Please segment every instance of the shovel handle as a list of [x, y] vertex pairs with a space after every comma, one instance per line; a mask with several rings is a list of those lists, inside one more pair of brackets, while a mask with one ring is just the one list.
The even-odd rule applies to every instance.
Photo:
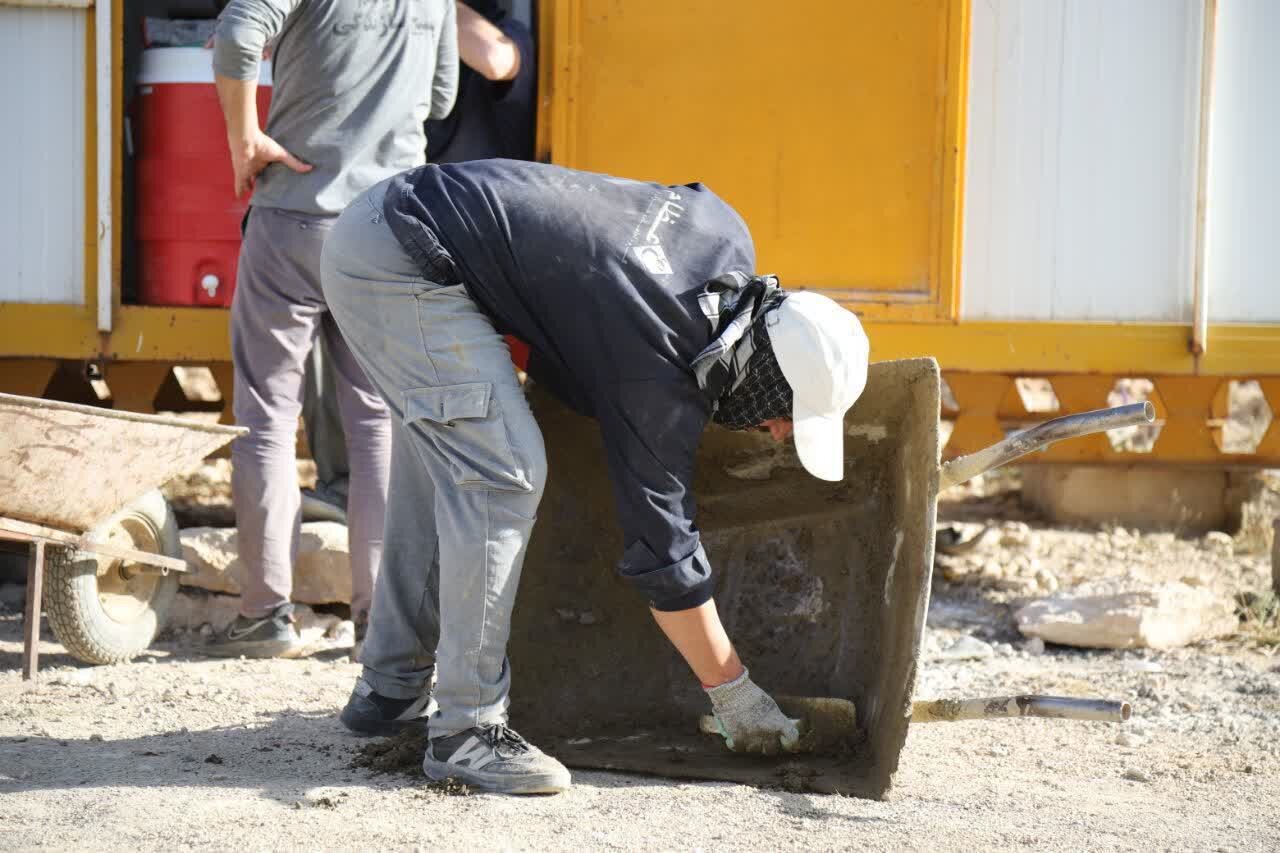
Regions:
[[1129, 719], [1132, 712], [1131, 705], [1127, 702], [1037, 695], [1012, 696], [968, 699], [946, 699], [915, 701], [912, 707], [911, 722], [946, 722], [1017, 717], [1030, 717], [1121, 722]]
[[1119, 428], [1152, 423], [1155, 419], [1155, 409], [1150, 401], [1070, 415], [1043, 422], [974, 453], [954, 459], [941, 465], [940, 489], [964, 482], [980, 474], [1063, 440]]

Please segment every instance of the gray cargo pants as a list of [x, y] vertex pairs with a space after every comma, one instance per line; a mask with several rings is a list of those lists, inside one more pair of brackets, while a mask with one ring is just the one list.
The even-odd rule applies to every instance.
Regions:
[[254, 208], [249, 218], [240, 257], [231, 317], [231, 338], [234, 369], [234, 412], [237, 423], [252, 431], [232, 444], [233, 488], [240, 556], [247, 568], [241, 608], [246, 616], [262, 616], [290, 600], [300, 525], [300, 499], [295, 459], [298, 417], [301, 409], [305, 360], [318, 334], [324, 337], [336, 380], [333, 388], [344, 420], [351, 468], [349, 527], [353, 615], [368, 612], [381, 553], [389, 466], [391, 429], [387, 409], [343, 340], [325, 302], [320, 283], [320, 250], [336, 219], [268, 208]]
[[362, 655], [365, 678], [379, 694], [403, 699], [421, 695], [435, 675], [434, 696], [440, 708], [429, 723], [432, 737], [506, 721], [510, 676], [506, 648], [520, 572], [547, 474], [543, 439], [515, 375], [506, 342], [461, 286], [429, 282], [401, 247], [382, 215], [386, 181], [356, 199], [339, 218], [324, 248], [322, 278], [325, 295], [346, 340], [390, 408], [395, 425], [385, 544], [370, 625]]

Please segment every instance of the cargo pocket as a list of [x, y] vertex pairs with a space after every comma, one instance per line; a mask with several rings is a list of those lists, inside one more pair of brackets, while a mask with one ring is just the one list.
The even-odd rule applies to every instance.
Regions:
[[488, 489], [530, 493], [534, 487], [513, 453], [499, 402], [493, 394], [491, 382], [478, 382], [447, 386], [410, 389], [405, 392], [404, 421], [411, 430], [426, 438], [448, 463], [454, 483], [463, 489]]

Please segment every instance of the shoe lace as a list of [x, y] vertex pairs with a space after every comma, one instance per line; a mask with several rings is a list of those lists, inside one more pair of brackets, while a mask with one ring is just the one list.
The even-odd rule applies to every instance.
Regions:
[[486, 740], [489, 746], [495, 750], [498, 754], [507, 757], [523, 753], [530, 749], [530, 744], [513, 729], [503, 724], [498, 724], [489, 728], [486, 732]]

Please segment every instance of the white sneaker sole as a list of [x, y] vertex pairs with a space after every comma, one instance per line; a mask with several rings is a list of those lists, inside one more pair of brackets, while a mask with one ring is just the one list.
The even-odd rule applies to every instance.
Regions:
[[434, 782], [451, 778], [483, 791], [514, 795], [551, 794], [560, 793], [571, 787], [571, 778], [567, 768], [544, 773], [523, 775], [489, 774], [433, 759], [429, 756], [424, 757], [423, 768], [425, 775]]

